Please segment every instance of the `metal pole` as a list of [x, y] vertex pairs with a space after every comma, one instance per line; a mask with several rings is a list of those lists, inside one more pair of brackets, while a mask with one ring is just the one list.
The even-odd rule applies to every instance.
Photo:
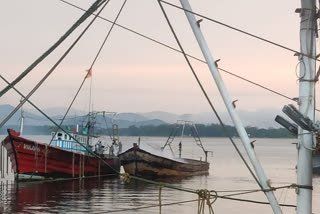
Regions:
[[45, 147], [45, 165], [44, 163], [45, 170], [45, 174], [47, 171], [47, 158], [48, 148], [46, 144]]
[[3, 149], [2, 150], [3, 146], [1, 144], [0, 147], [0, 175], [2, 179], [2, 171], [3, 171], [2, 167], [3, 155], [3, 151], [2, 153]]
[[83, 173], [82, 177], [85, 177], [85, 170], [84, 172], [85, 168], [85, 153], [83, 156], [82, 163], [83, 167], [82, 172]]
[[8, 171], [9, 166], [8, 163], [9, 163], [8, 150], [6, 153], [6, 173], [8, 177], [9, 172]]
[[[315, 60], [305, 56], [306, 55], [313, 57], [315, 57], [316, 48], [315, 39], [316, 19], [315, 21], [316, 11], [315, 0], [301, 0], [301, 8], [300, 15], [301, 19], [300, 28], [300, 50], [302, 54], [299, 58], [300, 62], [299, 95], [299, 110], [304, 116], [308, 116], [314, 122], [314, 102], [315, 80]], [[299, 127], [299, 142], [297, 145], [298, 154], [297, 175], [297, 185], [303, 185], [311, 188], [297, 188], [297, 214], [311, 214], [312, 212], [312, 149], [313, 136], [310, 132], [303, 130]]]
[[24, 113], [22, 107], [21, 109], [21, 114], [20, 129], [20, 136], [24, 135], [23, 134], [23, 130], [24, 126], [23, 128], [24, 124]]
[[73, 151], [72, 162], [72, 176], [74, 179], [74, 158], [75, 154]]
[[[231, 118], [234, 124], [242, 142], [250, 160], [258, 177], [262, 187], [265, 189], [269, 189], [270, 188], [267, 182], [267, 178], [261, 165], [255, 154], [255, 152], [252, 147], [249, 139], [245, 129], [233, 105], [230, 97], [214, 61], [207, 44], [198, 25], [197, 21], [192, 13], [186, 12], [192, 10], [188, 0], [180, 0], [182, 7], [186, 10], [185, 13], [195, 36], [201, 49], [213, 77]], [[279, 205], [272, 191], [266, 191], [265, 194], [269, 201], [274, 213], [278, 214], [282, 213]]]
[[78, 169], [79, 176], [79, 180], [81, 177], [81, 154], [79, 154], [79, 171]]

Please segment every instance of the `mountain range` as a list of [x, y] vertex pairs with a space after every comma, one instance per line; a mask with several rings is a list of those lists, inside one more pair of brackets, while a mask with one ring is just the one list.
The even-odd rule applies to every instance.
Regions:
[[[212, 112], [208, 112], [193, 114], [177, 114], [160, 111], [151, 111], [153, 112], [139, 113], [118, 113], [115, 117], [107, 116], [106, 120], [101, 116], [97, 118], [97, 123], [101, 125], [101, 126], [110, 125], [112, 121], [117, 124], [118, 124], [119, 128], [126, 128], [134, 125], [138, 127], [145, 125], [158, 125], [170, 123], [174, 123], [178, 120], [186, 120], [201, 124], [207, 124], [218, 123], [218, 121]], [[244, 121], [244, 126], [252, 126], [262, 128], [270, 128], [268, 127], [278, 128], [279, 126], [274, 120], [278, 112], [277, 110], [271, 109], [266, 109], [253, 112], [247, 111], [239, 111], [240, 118]], [[42, 126], [46, 125], [51, 126], [51, 122], [35, 110], [25, 109], [23, 112], [25, 125]], [[86, 120], [86, 113], [75, 109], [71, 109], [63, 124], [68, 125], [82, 123]], [[42, 110], [58, 123], [60, 123], [62, 116], [67, 108], [59, 107], [57, 108], [49, 108]], [[7, 104], [5, 105], [0, 105], [0, 120], [2, 121], [14, 108], [13, 106]], [[18, 126], [21, 116], [21, 109], [6, 123], [6, 126]], [[227, 113], [224, 112], [220, 115], [225, 124], [231, 124], [231, 121]]]

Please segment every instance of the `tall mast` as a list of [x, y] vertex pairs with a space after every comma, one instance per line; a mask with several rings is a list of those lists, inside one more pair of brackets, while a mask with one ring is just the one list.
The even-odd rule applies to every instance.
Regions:
[[23, 133], [24, 119], [24, 112], [22, 108], [21, 107], [21, 111], [20, 126], [20, 137]]
[[[186, 11], [192, 11], [191, 7], [188, 0], [180, 0], [181, 5], [185, 9], [185, 13], [203, 54], [220, 93], [222, 97], [231, 118], [234, 124], [242, 142], [250, 160], [259, 179], [261, 185], [265, 190], [270, 188], [267, 181], [267, 178], [261, 165], [255, 154], [255, 152], [252, 147], [249, 139], [245, 129], [237, 113], [224, 83], [216, 66], [207, 44], [193, 14]], [[274, 213], [278, 214], [282, 213], [282, 212], [273, 192], [271, 191], [266, 191], [265, 194], [269, 201]]]
[[[24, 111], [22, 107], [21, 108], [20, 123], [20, 135], [21, 137], [23, 133], [24, 123]], [[23, 98], [21, 98], [20, 102], [24, 101], [23, 100]]]
[[[314, 111], [315, 105], [314, 101], [315, 83], [315, 60], [316, 50], [315, 46], [316, 38], [316, 22], [315, 18], [316, 14], [316, 4], [315, 0], [301, 0], [301, 10], [297, 10], [300, 14], [301, 19], [300, 28], [300, 52], [303, 54], [299, 56], [300, 64], [299, 87], [299, 110], [303, 115], [308, 117], [314, 122]], [[297, 214], [312, 214], [312, 146], [313, 136], [311, 132], [303, 130], [299, 126], [299, 142], [297, 145], [298, 154], [297, 175], [297, 185], [305, 186], [307, 188], [297, 188]]]

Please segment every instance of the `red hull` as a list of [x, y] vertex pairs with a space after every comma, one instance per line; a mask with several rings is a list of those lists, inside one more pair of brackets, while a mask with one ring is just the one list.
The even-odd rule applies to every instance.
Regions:
[[8, 130], [9, 135], [1, 143], [6, 147], [12, 164], [13, 171], [19, 175], [39, 176], [43, 176], [45, 178], [68, 177], [92, 176], [116, 174], [115, 170], [119, 172], [120, 170], [120, 160], [116, 157], [104, 157], [103, 160], [109, 164], [107, 165], [98, 158], [89, 155], [77, 153], [59, 148], [60, 147], [50, 146], [46, 144], [33, 141], [20, 137], [19, 138], [19, 133], [12, 130]]

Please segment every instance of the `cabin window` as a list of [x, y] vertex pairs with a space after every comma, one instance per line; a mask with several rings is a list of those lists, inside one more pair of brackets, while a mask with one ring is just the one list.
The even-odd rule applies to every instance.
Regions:
[[67, 134], [65, 134], [65, 138], [67, 141], [68, 137], [67, 139]]

